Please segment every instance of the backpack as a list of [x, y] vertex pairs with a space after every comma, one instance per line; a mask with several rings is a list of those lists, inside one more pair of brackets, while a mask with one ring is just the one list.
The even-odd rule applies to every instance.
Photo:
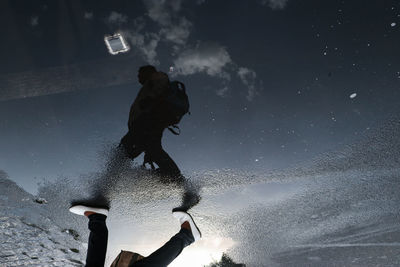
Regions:
[[[188, 97], [186, 93], [185, 85], [181, 82], [177, 81], [171, 81], [170, 84], [170, 89], [167, 97], [166, 98], [166, 103], [168, 111], [166, 115], [166, 123], [168, 128], [173, 134], [177, 135], [181, 132], [177, 125], [185, 114], [188, 113], [190, 114], [189, 109], [189, 101]], [[172, 128], [178, 129], [179, 131], [178, 133]]]

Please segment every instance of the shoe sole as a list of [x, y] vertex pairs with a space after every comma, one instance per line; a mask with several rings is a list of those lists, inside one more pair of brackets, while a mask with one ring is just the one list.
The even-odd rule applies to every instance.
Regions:
[[74, 205], [69, 208], [69, 211], [75, 214], [84, 216], [84, 213], [88, 211], [95, 212], [93, 213], [101, 214], [107, 216], [108, 216], [108, 210], [103, 208], [98, 208], [81, 205]]

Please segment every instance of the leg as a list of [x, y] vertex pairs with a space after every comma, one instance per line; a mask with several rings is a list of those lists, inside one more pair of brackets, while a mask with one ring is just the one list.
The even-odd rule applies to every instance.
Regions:
[[172, 262], [182, 251], [184, 248], [194, 242], [193, 236], [190, 230], [182, 228], [179, 232], [160, 248], [147, 257], [134, 263], [132, 266], [136, 267], [145, 266], [166, 266]]
[[148, 155], [144, 157], [146, 162], [146, 158], [150, 159], [157, 164], [160, 170], [160, 174], [171, 176], [179, 176], [181, 172], [176, 164], [172, 159], [162, 148], [161, 141], [164, 129], [164, 125], [156, 119], [152, 118], [143, 118], [137, 121], [134, 128], [135, 130], [134, 132], [130, 131], [127, 135], [122, 138], [121, 142], [127, 150], [127, 154], [128, 153], [132, 159], [137, 156], [144, 151]]
[[177, 165], [167, 153], [163, 150], [161, 142], [162, 137], [164, 128], [158, 125], [157, 125], [148, 130], [145, 140], [146, 153], [148, 153], [148, 158], [149, 158], [158, 165], [160, 174], [174, 177], [175, 176], [179, 176], [181, 173]]
[[124, 151], [126, 156], [133, 160], [135, 158], [141, 154], [144, 150], [143, 145], [140, 139], [144, 139], [139, 134], [138, 136], [137, 130], [134, 134], [131, 130], [121, 139], [120, 144], [120, 148], [121, 146]]
[[104, 266], [106, 254], [108, 238], [108, 230], [106, 224], [106, 216], [101, 214], [93, 214], [88, 216], [89, 220], [88, 227], [90, 231], [88, 246], [87, 256], [86, 261], [86, 265], [84, 266], [90, 267], [94, 266], [95, 267]]
[[151, 158], [159, 167], [160, 169], [160, 174], [162, 174], [172, 176], [178, 176], [181, 174], [180, 170], [177, 165], [167, 153], [163, 150], [161, 146], [157, 147], [151, 147], [148, 151], [149, 154], [150, 152]]

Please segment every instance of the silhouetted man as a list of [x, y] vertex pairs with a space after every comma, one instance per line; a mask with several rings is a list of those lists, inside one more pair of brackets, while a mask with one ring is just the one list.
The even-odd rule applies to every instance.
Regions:
[[179, 177], [180, 171], [176, 164], [166, 152], [162, 149], [161, 141], [164, 129], [168, 126], [165, 119], [166, 115], [169, 111], [165, 102], [169, 92], [169, 80], [168, 75], [162, 72], [158, 72], [154, 66], [149, 65], [140, 67], [138, 74], [139, 83], [143, 85], [130, 109], [128, 124], [129, 131], [121, 140], [121, 144], [130, 158], [133, 159], [145, 151], [145, 162], [155, 162], [159, 168], [157, 172], [162, 175], [173, 177]]
[[[181, 228], [179, 232], [160, 248], [147, 257], [144, 257], [137, 253], [122, 251], [114, 261], [111, 266], [152, 267], [161, 267], [169, 265], [183, 250], [187, 246], [201, 238], [201, 233], [190, 214], [180, 211], [176, 211], [171, 214], [179, 221]], [[108, 230], [106, 224], [106, 219], [108, 215], [108, 207], [94, 207], [80, 204], [71, 206], [70, 211], [73, 213], [86, 216], [89, 220], [88, 227], [90, 231], [86, 261], [86, 267], [97, 267], [104, 266], [106, 255], [108, 239]]]

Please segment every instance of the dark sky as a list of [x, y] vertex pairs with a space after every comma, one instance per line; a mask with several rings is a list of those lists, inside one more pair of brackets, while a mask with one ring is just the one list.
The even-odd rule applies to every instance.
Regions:
[[[191, 103], [191, 115], [185, 117], [181, 123], [182, 135], [174, 136], [166, 132], [163, 143], [166, 149], [185, 173], [190, 174], [193, 170], [222, 169], [226, 168], [267, 170], [284, 167], [313, 158], [323, 152], [341, 147], [357, 140], [398, 112], [397, 106], [400, 99], [400, 30], [400, 5], [398, 1], [317, 1], [303, 0], [225, 1], [11, 1], [1, 0], [0, 5], [1, 62], [0, 73], [1, 90], [12, 90], [14, 99], [0, 98], [0, 167], [27, 190], [34, 192], [37, 180], [33, 177], [51, 179], [60, 176], [74, 177], [101, 167], [103, 155], [109, 146], [119, 141], [125, 132], [129, 108], [139, 89], [138, 83], [122, 79], [112, 86], [93, 78], [90, 86], [79, 83], [86, 73], [77, 74], [71, 70], [86, 65], [94, 72], [115, 69], [114, 58], [121, 62], [117, 69], [131, 71], [134, 79], [138, 67], [149, 63], [166, 72], [173, 66], [170, 78], [183, 81], [186, 85]], [[130, 45], [130, 52], [114, 56], [108, 54], [103, 37], [120, 31]], [[59, 82], [55, 77], [60, 73], [66, 77], [64, 92], [58, 93]]]

